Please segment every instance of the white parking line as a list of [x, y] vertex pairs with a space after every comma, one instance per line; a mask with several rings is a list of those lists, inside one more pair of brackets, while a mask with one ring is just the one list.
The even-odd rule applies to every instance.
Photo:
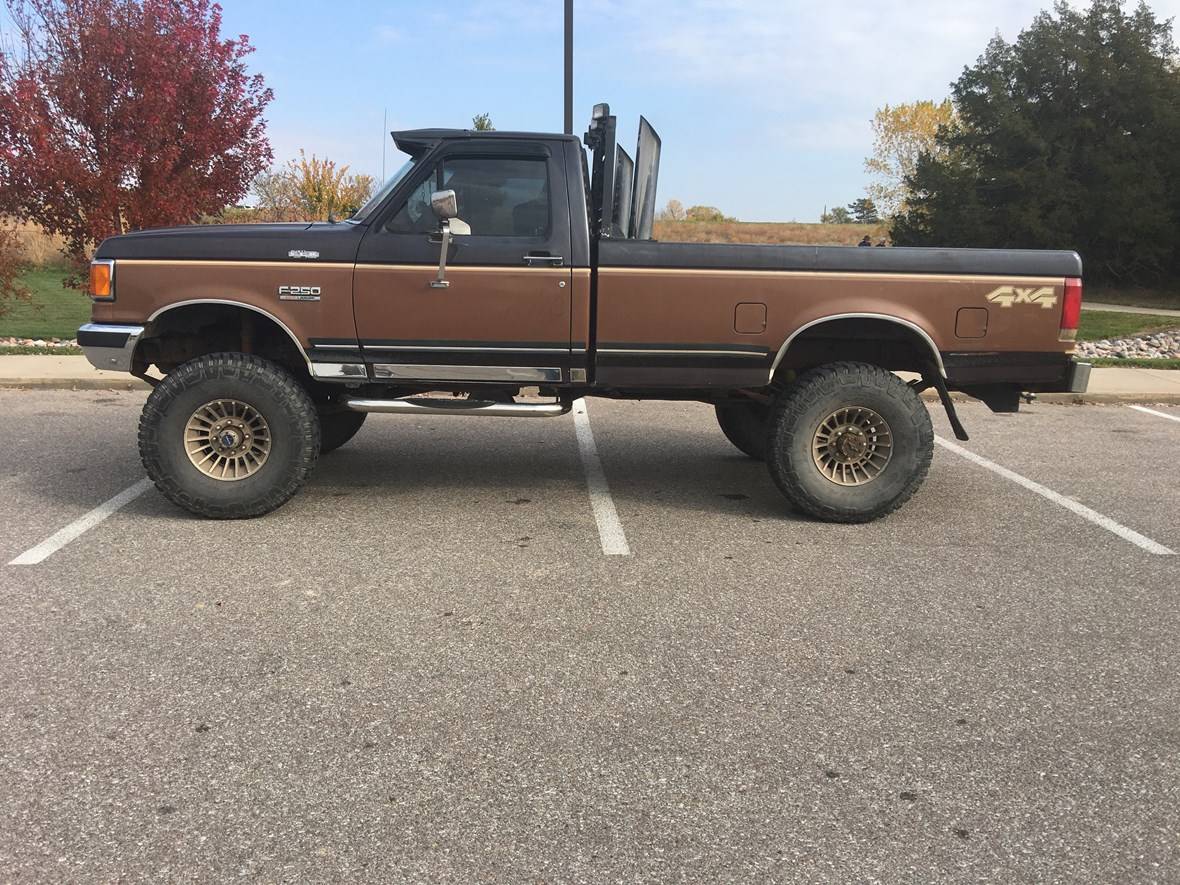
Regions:
[[1180, 422], [1180, 416], [1175, 415], [1162, 412], [1141, 406], [1135, 405], [1131, 405], [1128, 407], [1143, 413], [1149, 414], [1170, 420]]
[[579, 399], [574, 402], [573, 413], [579, 450], [586, 478], [592, 509], [598, 529], [602, 550], [605, 555], [630, 555], [631, 552], [608, 486], [592, 433], [585, 399]]
[[136, 498], [152, 486], [152, 480], [144, 478], [63, 528], [39, 544], [22, 553], [7, 565], [34, 565], [42, 562], [54, 553], [98, 524]]
[[935, 442], [944, 448], [1009, 480], [1014, 482], [1151, 553], [1158, 555], [1176, 555], [1174, 551], [1135, 531], [1075, 501], [993, 462], [941, 437], [935, 436]]

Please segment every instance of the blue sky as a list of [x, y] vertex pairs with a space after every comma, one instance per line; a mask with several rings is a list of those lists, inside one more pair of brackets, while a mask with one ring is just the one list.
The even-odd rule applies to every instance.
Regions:
[[[744, 220], [816, 220], [824, 206], [850, 202], [864, 192], [863, 160], [871, 148], [870, 119], [877, 106], [923, 98], [942, 98], [964, 66], [974, 61], [994, 32], [1011, 39], [1051, 0], [932, 0], [801, 3], [775, 0], [575, 0], [575, 131], [582, 133], [593, 102], [608, 101], [620, 119], [620, 141], [632, 150], [640, 112], [659, 130], [664, 142], [658, 199], [714, 205]], [[250, 66], [264, 75], [276, 94], [267, 116], [277, 163], [295, 156], [300, 148], [352, 165], [353, 170], [380, 175], [383, 110], [388, 108], [390, 129], [469, 125], [472, 114], [487, 111], [499, 129], [560, 131], [562, 123], [562, 0], [462, 0], [398, 2], [223, 0], [225, 35], [248, 34], [257, 49]], [[1155, 0], [1152, 7], [1165, 18], [1180, 12], [1180, 0]], [[402, 160], [389, 143], [386, 167], [391, 174]]]

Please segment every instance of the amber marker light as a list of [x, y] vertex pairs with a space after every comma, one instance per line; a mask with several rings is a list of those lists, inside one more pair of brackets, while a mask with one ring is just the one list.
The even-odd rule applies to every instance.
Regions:
[[114, 261], [106, 259], [96, 259], [90, 263], [88, 294], [94, 301], [113, 301], [115, 297], [114, 282]]

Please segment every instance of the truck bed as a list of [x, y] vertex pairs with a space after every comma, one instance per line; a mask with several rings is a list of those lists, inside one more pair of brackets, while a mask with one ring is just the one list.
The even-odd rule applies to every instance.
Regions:
[[[763, 387], [784, 358], [811, 359], [837, 356], [831, 340], [846, 336], [855, 321], [862, 333], [870, 322], [870, 337], [907, 337], [941, 370], [951, 388], [1020, 379], [1030, 388], [1061, 381], [1073, 342], [1058, 341], [1065, 282], [1081, 276], [1081, 258], [1072, 251], [1048, 251], [703, 244], [604, 239], [599, 243], [596, 297], [598, 382], [610, 386]], [[787, 349], [802, 334], [820, 339], [803, 349]], [[993, 355], [1002, 351], [1005, 355], [999, 368]]]

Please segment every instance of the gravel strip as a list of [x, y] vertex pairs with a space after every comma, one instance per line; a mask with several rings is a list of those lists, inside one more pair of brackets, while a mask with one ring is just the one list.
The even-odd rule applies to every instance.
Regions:
[[1108, 339], [1077, 343], [1077, 354], [1082, 357], [1101, 358], [1150, 359], [1180, 359], [1180, 329], [1158, 332], [1128, 338]]
[[75, 339], [47, 338], [49, 339], [16, 337], [0, 337], [0, 347], [18, 346], [27, 347], [60, 348], [74, 348], [78, 346]]

